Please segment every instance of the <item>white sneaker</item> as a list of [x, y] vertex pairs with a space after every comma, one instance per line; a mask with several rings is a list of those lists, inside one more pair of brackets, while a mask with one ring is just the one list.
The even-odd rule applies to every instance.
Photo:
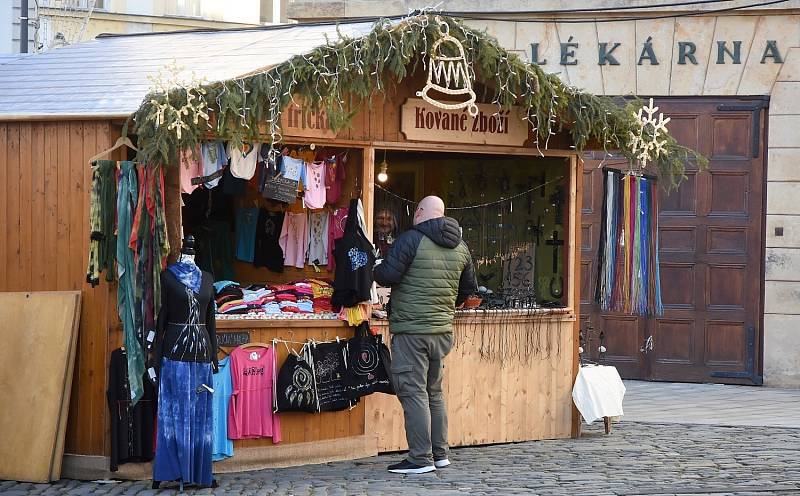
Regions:
[[435, 465], [425, 466], [420, 466], [412, 463], [404, 459], [403, 461], [388, 467], [388, 471], [393, 473], [404, 474], [421, 474], [435, 471], [436, 469]]
[[444, 468], [450, 465], [452, 463], [446, 458], [439, 460], [435, 460], [434, 463], [435, 468]]

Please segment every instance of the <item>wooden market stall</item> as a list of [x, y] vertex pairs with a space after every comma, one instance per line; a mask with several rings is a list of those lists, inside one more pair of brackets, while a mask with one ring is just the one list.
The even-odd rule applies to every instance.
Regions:
[[[529, 310], [459, 311], [455, 324], [456, 347], [447, 360], [445, 383], [452, 447], [569, 437], [573, 432], [574, 419], [570, 393], [576, 369], [577, 306], [580, 275], [575, 261], [579, 255], [579, 169], [575, 152], [569, 149], [569, 137], [556, 136], [545, 156], [563, 159], [569, 194], [564, 206], [568, 219], [565, 229], [566, 249], [560, 252], [566, 266], [564, 308]], [[284, 143], [306, 149], [311, 145], [349, 150], [348, 180], [342, 200], [343, 205], [360, 190], [369, 228], [373, 226], [377, 150], [398, 150], [437, 153], [441, 152], [523, 157], [540, 157], [536, 147], [531, 146], [527, 128], [518, 146], [454, 143], [444, 138], [427, 141], [406, 139], [402, 129], [404, 106], [424, 82], [424, 73], [406, 78], [394, 91], [355, 115], [352, 127], [336, 133], [326, 129], [326, 116], [295, 107], [283, 114]], [[369, 456], [380, 452], [406, 450], [402, 411], [396, 397], [375, 393], [350, 410], [315, 414], [295, 413], [281, 414], [283, 442], [275, 446], [270, 439], [235, 441], [235, 457], [215, 464], [215, 470], [222, 471]], [[263, 320], [243, 318], [217, 321], [218, 333], [248, 332], [252, 342], [268, 342], [274, 339], [302, 342], [311, 339], [319, 341], [352, 337], [352, 329], [339, 320]], [[541, 346], [538, 352], [505, 360], [498, 357], [488, 358], [479, 343], [481, 333], [507, 334], [507, 339], [522, 341], [534, 330]], [[263, 281], [281, 282], [321, 275], [309, 266], [302, 270], [286, 267], [281, 275], [237, 261], [234, 266], [239, 283], [245, 284]], [[322, 123], [322, 130], [303, 126], [303, 119], [290, 120], [291, 110], [306, 114], [305, 123]], [[388, 335], [388, 323], [377, 318], [371, 324]], [[289, 350], [278, 344], [278, 364], [286, 358]], [[252, 195], [242, 198], [241, 205], [251, 205]], [[473, 134], [459, 141], [482, 139]], [[321, 276], [332, 278], [332, 273], [323, 271]], [[564, 150], [553, 149], [557, 142]]]
[[[94, 288], [85, 283], [91, 172], [86, 159], [110, 147], [126, 128], [140, 147], [141, 157], [165, 164], [167, 231], [174, 260], [183, 228], [176, 152], [203, 139], [275, 141], [293, 148], [314, 146], [348, 150], [348, 177], [339, 206], [358, 196], [363, 200], [367, 227], [372, 232], [376, 205], [376, 169], [388, 154], [417, 154], [432, 178], [437, 175], [437, 160], [504, 159], [532, 178], [545, 166], [557, 171], [563, 194], [559, 200], [547, 200], [549, 216], [562, 215], [557, 233], [552, 222], [543, 235], [553, 249], [534, 257], [537, 265], [553, 266], [551, 278], [561, 277], [560, 291], [552, 291], [548, 308], [530, 303], [516, 308], [458, 311], [455, 323], [455, 348], [446, 361], [445, 389], [452, 447], [569, 437], [577, 432], [578, 419], [569, 396], [577, 369], [579, 304], [585, 280], [580, 271], [582, 174], [578, 153], [590, 143], [614, 139], [612, 145], [622, 145], [628, 119], [607, 109], [594, 97], [566, 87], [504, 51], [495, 40], [447, 18], [469, 50], [463, 63], [489, 59], [506, 78], [521, 70], [517, 100], [496, 90], [508, 82], [494, 77], [484, 67], [469, 72], [478, 100], [473, 118], [466, 109], [444, 110], [417, 97], [432, 78], [419, 61], [430, 53], [433, 40], [418, 35], [429, 27], [418, 20], [434, 16], [413, 16], [407, 40], [401, 23], [379, 25], [359, 42], [380, 42], [391, 35], [407, 44], [403, 52], [380, 52], [380, 57], [399, 57], [407, 69], [363, 66], [366, 73], [391, 84], [357, 91], [360, 97], [342, 101], [342, 114], [331, 115], [329, 101], [302, 95], [293, 101], [282, 95], [267, 109], [237, 119], [215, 111], [209, 98], [212, 125], [184, 131], [183, 139], [173, 136], [174, 127], [146, 119], [147, 98], [133, 126], [118, 118], [48, 122], [19, 119], [0, 123], [0, 174], [20, 180], [9, 184], [6, 203], [0, 202], [0, 260], [9, 270], [0, 272], [0, 291], [82, 290], [81, 322], [65, 450], [64, 475], [79, 478], [108, 477], [109, 415], [105, 395], [109, 354], [123, 343], [117, 310], [116, 283], [103, 280]], [[274, 445], [270, 439], [236, 441], [234, 457], [215, 464], [215, 471], [224, 472], [364, 457], [405, 448], [402, 412], [395, 397], [375, 393], [348, 411], [282, 414], [283, 442]], [[352, 328], [335, 319], [235, 319], [218, 319], [217, 332], [221, 335], [246, 332], [251, 342], [324, 340], [352, 337]], [[309, 266], [277, 274], [236, 261], [233, 270], [241, 283], [280, 282], [306, 277], [334, 277]], [[275, 70], [288, 70], [289, 61], [209, 86], [264, 91]], [[150, 478], [149, 464], [126, 464], [113, 476]], [[307, 72], [297, 88], [308, 90], [314, 86], [314, 72]], [[436, 186], [422, 185], [410, 200], [438, 191]], [[388, 335], [388, 322], [374, 318], [371, 325]], [[264, 202], [246, 194], [236, 200], [241, 205]], [[320, 56], [323, 52], [292, 58], [294, 64]], [[265, 122], [280, 118], [280, 136]], [[276, 347], [279, 365], [289, 350]], [[338, 41], [343, 51], [356, 42]], [[126, 159], [123, 150], [108, 158]], [[560, 107], [557, 97], [573, 99]], [[571, 129], [593, 121], [592, 128]], [[155, 106], [171, 100], [151, 99]], [[555, 120], [571, 121], [559, 128]]]

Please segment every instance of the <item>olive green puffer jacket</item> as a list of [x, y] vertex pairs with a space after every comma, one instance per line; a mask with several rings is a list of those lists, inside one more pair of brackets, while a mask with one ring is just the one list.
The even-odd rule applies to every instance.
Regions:
[[374, 279], [379, 285], [391, 287], [389, 323], [391, 334], [439, 334], [451, 332], [455, 307], [476, 291], [477, 286], [470, 253], [461, 236], [457, 220], [447, 217], [441, 217], [420, 223], [398, 237], [384, 260], [374, 268]]

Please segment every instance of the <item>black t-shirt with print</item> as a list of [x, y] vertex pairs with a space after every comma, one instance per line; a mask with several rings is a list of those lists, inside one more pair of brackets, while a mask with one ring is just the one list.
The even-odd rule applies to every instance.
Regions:
[[334, 307], [351, 307], [363, 302], [370, 300], [373, 281], [373, 269], [375, 261], [374, 248], [358, 225], [357, 204], [358, 200], [354, 198], [351, 202], [344, 235], [336, 241], [333, 253], [336, 267], [333, 287], [334, 291], [331, 302]]
[[279, 237], [281, 232], [284, 216], [284, 212], [272, 212], [262, 208], [257, 221], [253, 264], [257, 267], [265, 267], [271, 271], [281, 273], [284, 268], [284, 255], [279, 243]]

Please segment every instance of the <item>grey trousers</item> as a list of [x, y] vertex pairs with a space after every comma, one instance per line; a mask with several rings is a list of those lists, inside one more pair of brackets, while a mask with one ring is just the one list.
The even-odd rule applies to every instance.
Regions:
[[391, 341], [392, 361], [391, 370], [398, 398], [403, 408], [406, 436], [409, 448], [408, 461], [421, 466], [433, 465], [434, 458], [441, 459], [449, 457], [449, 448], [447, 440], [447, 415], [442, 387], [443, 369], [443, 359], [451, 350], [453, 343], [453, 333], [445, 334], [394, 334]]

